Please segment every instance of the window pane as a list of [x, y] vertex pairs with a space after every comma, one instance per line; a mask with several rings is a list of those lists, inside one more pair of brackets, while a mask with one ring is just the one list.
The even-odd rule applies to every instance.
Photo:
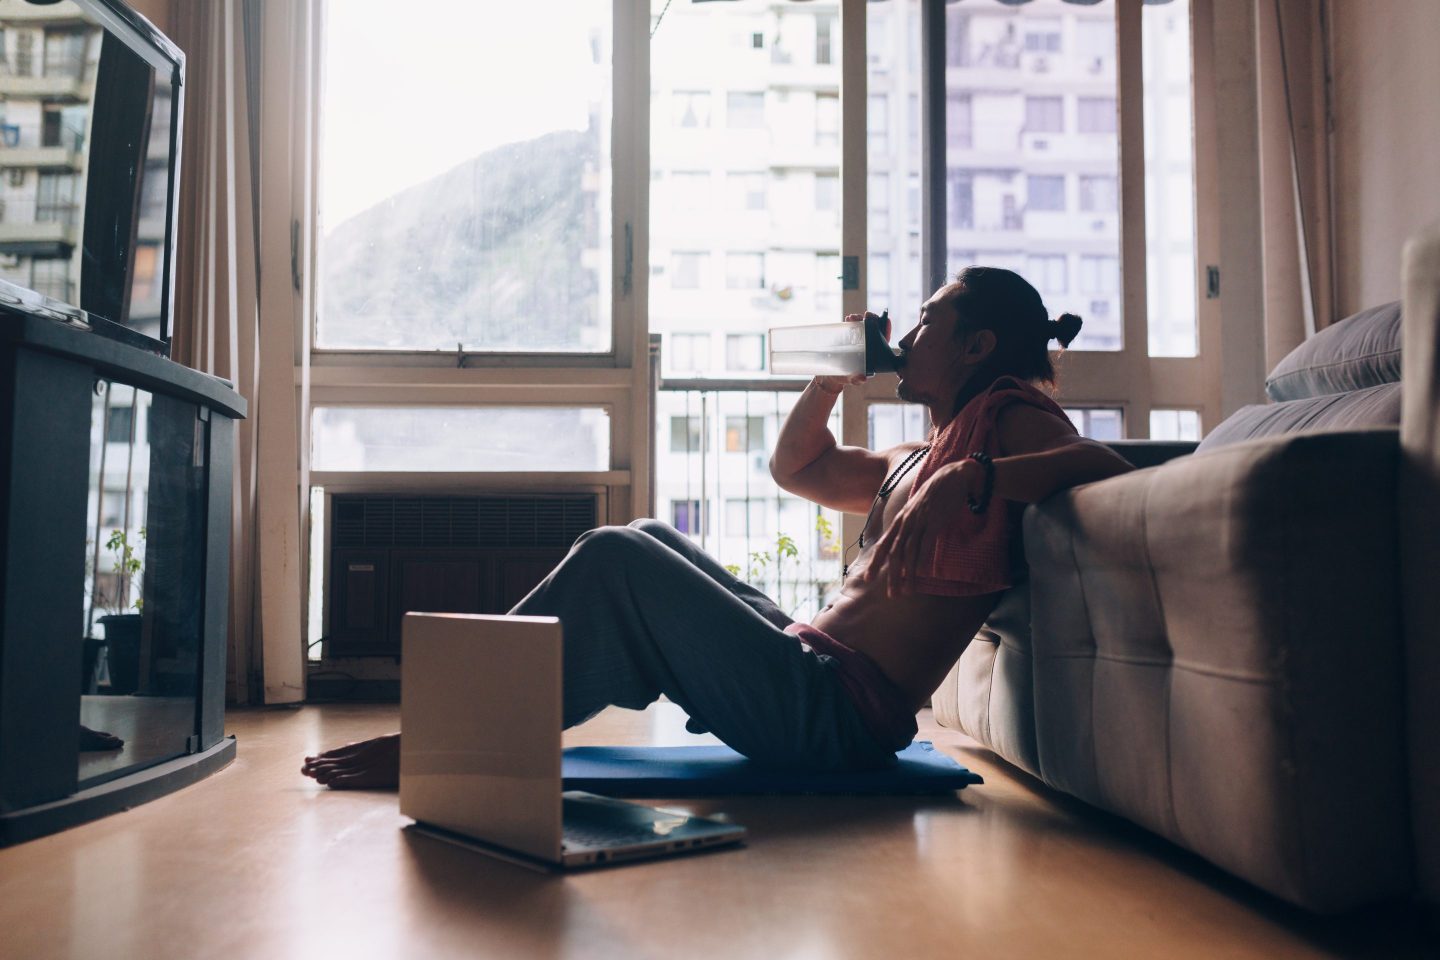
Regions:
[[925, 440], [928, 434], [928, 417], [925, 409], [920, 405], [889, 402], [872, 402], [868, 407], [868, 444], [871, 449], [882, 450], [907, 442]]
[[1109, 408], [1101, 407], [1093, 408], [1065, 407], [1064, 410], [1077, 430], [1082, 436], [1101, 441], [1119, 440], [1124, 438], [1123, 413], [1119, 408]]
[[610, 414], [600, 407], [358, 407], [316, 406], [312, 412], [312, 465], [316, 471], [451, 472], [603, 471], [610, 468]]
[[[436, 350], [602, 352], [611, 349], [610, 248], [611, 5], [600, 0], [536, 0], [497, 20], [490, 6], [458, 0], [415, 0], [401, 18], [382, 0], [348, 0], [326, 6], [321, 104], [319, 293], [316, 342], [321, 347]], [[504, 96], [477, 96], [475, 91], [504, 91]]]
[[1200, 441], [1200, 416], [1198, 411], [1179, 409], [1157, 409], [1151, 410], [1150, 421], [1150, 439], [1155, 440], [1188, 441]]
[[[839, 283], [827, 260], [839, 254], [840, 29], [835, 5], [774, 3], [760, 0], [700, 4], [651, 0], [649, 165], [658, 182], [649, 205], [649, 252], [652, 281], [648, 287], [650, 332], [660, 334], [705, 324], [716, 332], [715, 355], [705, 375], [766, 374], [763, 355], [756, 363], [749, 348], [723, 340], [731, 334], [748, 336], [757, 345], [771, 327], [832, 322], [838, 317]], [[714, 197], [701, 217], [668, 200], [667, 187], [676, 174], [708, 174], [705, 190]], [[679, 95], [709, 91], [714, 113], [709, 126], [681, 127], [668, 121]], [[770, 52], [758, 57], [748, 39], [759, 34]], [[828, 30], [830, 62], [824, 62]], [[661, 353], [665, 369], [676, 369]]]
[[[682, 445], [662, 442], [656, 451], [656, 511], [721, 562], [773, 598], [788, 615], [807, 621], [819, 610], [827, 593], [839, 586], [839, 515], [783, 493], [774, 483], [768, 471], [769, 447], [799, 394], [791, 392], [729, 391], [681, 391], [662, 388], [657, 394], [657, 407], [677, 414], [660, 413], [656, 424], [661, 433], [687, 433], [687, 417], [707, 439], [705, 451], [697, 438], [687, 452]], [[828, 427], [839, 434], [839, 410], [833, 412]], [[677, 428], [672, 417], [681, 418]]]
[[1153, 356], [1196, 356], [1198, 349], [1195, 230], [1194, 226], [1193, 115], [1191, 93], [1190, 0], [1175, 0], [1163, 6], [1144, 6], [1142, 14], [1143, 63], [1146, 74], [1143, 101], [1145, 133], [1146, 203], [1146, 262], [1149, 354]]
[[[1115, 132], [1116, 80], [1114, 2], [1081, 4], [1050, 0], [1023, 3], [946, 4], [947, 268], [949, 275], [970, 264], [992, 265], [1019, 271], [1039, 289], [1052, 318], [1069, 311], [1086, 321], [1073, 350], [1118, 350], [1122, 345], [1118, 281], [1119, 221], [1116, 205], [1118, 142]], [[1081, 255], [1091, 258], [1090, 275], [1104, 274], [1086, 287]], [[1102, 266], [1114, 263], [1114, 286]], [[887, 2], [882, 6], [910, 9], [905, 5]], [[918, 65], [911, 68], [918, 84]]]

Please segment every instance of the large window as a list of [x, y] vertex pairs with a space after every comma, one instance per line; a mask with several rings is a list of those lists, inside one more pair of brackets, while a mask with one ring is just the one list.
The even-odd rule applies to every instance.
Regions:
[[[765, 461], [795, 393], [767, 371], [770, 328], [833, 321], [849, 308], [888, 309], [903, 334], [934, 285], [922, 272], [986, 263], [1021, 271], [1040, 291], [1050, 315], [1078, 312], [1086, 323], [1062, 367], [1063, 399], [1087, 433], [1196, 435], [1208, 401], [1183, 389], [1206, 378], [1152, 373], [1198, 353], [1195, 234], [1194, 162], [1190, 55], [1189, 0], [1152, 3], [975, 0], [944, 4], [944, 90], [934, 100], [921, 96], [919, 0], [872, 0], [862, 6], [868, 46], [862, 89], [840, 90], [850, 19], [836, 3], [540, 0], [499, 19], [487, 4], [416, 0], [405, 18], [375, 0], [331, 0], [323, 18], [318, 174], [310, 433], [312, 464], [326, 479], [429, 470], [474, 474], [435, 482], [504, 483], [503, 473], [586, 472], [580, 483], [609, 488], [609, 523], [654, 510], [746, 574], [754, 554], [776, 559], [779, 536], [799, 541], [800, 556], [767, 582], [803, 608], [831, 578], [840, 521], [775, 490]], [[836, 408], [835, 435], [885, 445], [925, 435], [924, 411], [893, 403], [893, 391], [878, 379]], [[944, 153], [941, 196], [933, 198], [921, 141]], [[1145, 213], [1144, 263], [1121, 239], [1121, 216], [1132, 226]], [[865, 175], [840, 167], [841, 143], [864, 144]], [[644, 374], [647, 331], [659, 350], [659, 388]], [[1124, 136], [1143, 109], [1143, 154]], [[1141, 32], [1117, 30], [1116, 15], [1141, 18]], [[67, 200], [58, 180], [45, 187], [57, 208]], [[1168, 357], [1159, 367], [1132, 361], [1137, 353]], [[841, 289], [858, 264], [861, 293]], [[628, 470], [653, 459], [653, 476]], [[864, 251], [845, 247], [863, 229]]]
[[[491, 352], [603, 352], [611, 349], [610, 153], [612, 10], [604, 0], [541, 0], [512, 8], [498, 21], [492, 6], [460, 0], [415, 0], [402, 15], [386, 0], [343, 0], [326, 6], [320, 105], [317, 347], [344, 349]], [[681, 125], [704, 125], [704, 106], [694, 94], [674, 98]]]

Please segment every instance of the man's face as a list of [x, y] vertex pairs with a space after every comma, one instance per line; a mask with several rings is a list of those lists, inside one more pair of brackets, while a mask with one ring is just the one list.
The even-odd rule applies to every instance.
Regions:
[[954, 301], [959, 292], [959, 284], [951, 283], [939, 289], [922, 305], [918, 324], [897, 343], [905, 352], [905, 362], [899, 372], [898, 396], [903, 400], [931, 406], [946, 406], [951, 403], [974, 366], [967, 361], [965, 352], [966, 338], [955, 335], [958, 316]]

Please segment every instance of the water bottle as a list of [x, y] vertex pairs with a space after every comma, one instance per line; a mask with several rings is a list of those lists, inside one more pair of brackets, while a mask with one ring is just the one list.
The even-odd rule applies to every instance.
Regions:
[[770, 328], [769, 332], [770, 354], [770, 373], [778, 375], [867, 375], [898, 370], [903, 362], [900, 351], [890, 347], [883, 334], [888, 321], [888, 309], [879, 318], [867, 313], [862, 323], [845, 322], [795, 327]]

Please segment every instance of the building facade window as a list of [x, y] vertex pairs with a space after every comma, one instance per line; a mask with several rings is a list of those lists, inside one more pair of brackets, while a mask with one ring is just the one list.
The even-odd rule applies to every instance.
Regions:
[[1114, 135], [1117, 130], [1117, 110], [1115, 97], [1085, 97], [1081, 96], [1077, 101], [1077, 126], [1080, 133], [1101, 134]]
[[815, 63], [821, 65], [829, 65], [833, 63], [833, 57], [832, 40], [835, 28], [835, 17], [827, 15], [818, 15], [816, 19], [816, 40]]
[[726, 365], [729, 370], [743, 372], [757, 372], [764, 369], [764, 334], [728, 334], [726, 338]]
[[684, 499], [671, 501], [671, 524], [677, 531], [692, 536], [699, 536], [702, 531], [702, 502], [697, 499]]
[[727, 206], [730, 210], [751, 211], [762, 211], [766, 209], [766, 189], [765, 174], [758, 172], [727, 172], [726, 177]]
[[725, 448], [727, 452], [749, 452], [766, 450], [765, 433], [765, 418], [760, 416], [726, 416], [725, 421]]
[[697, 252], [676, 251], [672, 256], [671, 286], [675, 289], [698, 289], [703, 286], [708, 258], [707, 253]]
[[710, 369], [710, 346], [711, 336], [707, 333], [690, 333], [674, 332], [669, 335], [670, 345], [669, 367], [675, 372], [688, 373], [704, 373]]
[[1066, 209], [1065, 186], [1065, 179], [1063, 175], [1028, 175], [1027, 180], [1027, 212], [1061, 212]]
[[732, 91], [727, 94], [727, 111], [726, 120], [727, 126], [733, 129], [757, 129], [765, 127], [765, 93], [756, 91]]
[[953, 168], [947, 171], [947, 183], [949, 190], [947, 215], [948, 214], [950, 228], [965, 230], [973, 229], [975, 225], [974, 196], [974, 178], [971, 171]]
[[725, 255], [726, 275], [726, 288], [731, 289], [761, 289], [765, 288], [764, 265], [764, 257], [763, 253], [739, 252], [730, 252]]
[[1086, 212], [1113, 213], [1118, 210], [1117, 180], [1115, 176], [1104, 175], [1080, 175], [1079, 180], [1079, 196], [1080, 210]]
[[1045, 299], [1068, 293], [1068, 281], [1067, 258], [1063, 255], [1029, 255], [1026, 262], [1027, 277]]
[[839, 95], [829, 94], [817, 94], [815, 99], [816, 111], [815, 125], [817, 146], [833, 147], [839, 145], [840, 125]]
[[946, 95], [946, 141], [948, 147], [956, 149], [970, 149], [973, 145], [972, 123], [973, 119], [973, 104], [971, 95], [951, 92]]
[[711, 124], [711, 95], [709, 91], [678, 90], [672, 94], [674, 109], [674, 121], [676, 126], [683, 128], [708, 128]]
[[1025, 101], [1025, 133], [1059, 133], [1064, 131], [1063, 108], [1063, 98], [1058, 96], [1026, 96]]
[[702, 419], [698, 416], [671, 416], [670, 421], [670, 450], [674, 453], [698, 452], [702, 450], [702, 442], [708, 451], [709, 446], [702, 430]]

